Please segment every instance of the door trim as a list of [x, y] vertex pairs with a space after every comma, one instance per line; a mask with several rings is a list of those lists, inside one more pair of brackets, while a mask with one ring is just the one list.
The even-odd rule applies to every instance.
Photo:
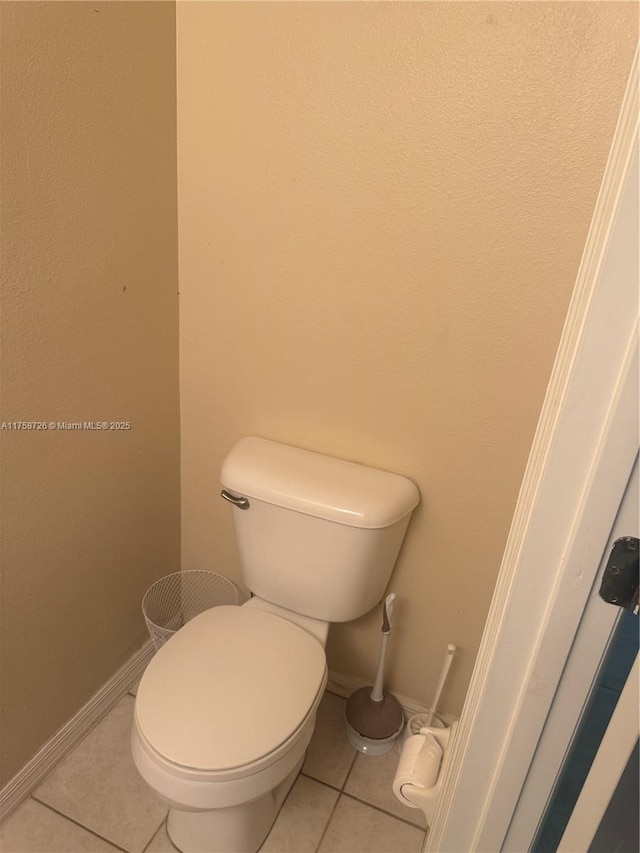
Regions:
[[600, 561], [600, 554], [586, 566], [577, 560], [585, 534], [593, 549], [607, 540], [638, 448], [637, 409], [630, 415], [622, 388], [628, 383], [637, 392], [637, 315], [638, 285], [637, 161], [639, 72], [636, 53], [552, 375], [528, 462], [480, 648], [434, 819], [424, 847], [424, 852], [497, 851], [501, 849]]

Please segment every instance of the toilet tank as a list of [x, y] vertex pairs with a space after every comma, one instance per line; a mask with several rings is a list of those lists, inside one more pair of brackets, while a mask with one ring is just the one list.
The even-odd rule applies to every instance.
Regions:
[[413, 510], [420, 500], [416, 484], [406, 477], [256, 437], [246, 437], [237, 442], [224, 460], [221, 473], [221, 483], [230, 499], [245, 498], [246, 509], [232, 503], [232, 513], [245, 583], [253, 594], [282, 607], [316, 619], [334, 622], [351, 621], [369, 611], [381, 600], [390, 577]]

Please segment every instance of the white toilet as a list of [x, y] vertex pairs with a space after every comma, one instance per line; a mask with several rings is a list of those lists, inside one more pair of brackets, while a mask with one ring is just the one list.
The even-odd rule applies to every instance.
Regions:
[[327, 679], [325, 649], [329, 623], [354, 620], [372, 609], [382, 598], [419, 494], [415, 484], [405, 477], [250, 436], [237, 442], [224, 461], [221, 474], [224, 496], [231, 504], [244, 579], [253, 597], [241, 607], [218, 606], [192, 619], [155, 654], [138, 687], [132, 736], [133, 759], [141, 775], [169, 805], [168, 833], [182, 853], [255, 853], [261, 845], [301, 767]]

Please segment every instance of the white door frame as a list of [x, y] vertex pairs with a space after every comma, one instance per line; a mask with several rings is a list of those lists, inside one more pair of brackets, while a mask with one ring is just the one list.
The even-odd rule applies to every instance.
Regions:
[[424, 848], [425, 853], [496, 853], [501, 849], [575, 635], [638, 449], [638, 111], [639, 73], [636, 53], [563, 334], [523, 481], [485, 629], [435, 815]]

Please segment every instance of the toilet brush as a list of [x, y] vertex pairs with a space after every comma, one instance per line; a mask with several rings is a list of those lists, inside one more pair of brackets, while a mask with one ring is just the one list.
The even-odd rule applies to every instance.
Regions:
[[456, 651], [456, 646], [452, 644], [448, 644], [446, 653], [434, 696], [427, 716], [426, 727], [431, 726], [435, 714], [442, 690], [446, 681], [453, 658]]
[[434, 721], [440, 696], [448, 675], [457, 647], [453, 644], [448, 644], [440, 674], [432, 701], [427, 713], [419, 713], [412, 716], [409, 720], [407, 726], [407, 735], [423, 734], [425, 729], [433, 725], [442, 726], [443, 722]]
[[395, 600], [395, 594], [388, 595], [383, 604], [383, 618], [381, 647], [377, 673], [373, 688], [367, 686], [359, 689], [352, 694], [347, 702], [345, 714], [348, 740], [353, 747], [364, 754], [382, 754], [388, 751], [402, 731], [404, 720], [402, 709], [397, 699], [383, 689], [385, 654], [391, 630], [391, 617]]

